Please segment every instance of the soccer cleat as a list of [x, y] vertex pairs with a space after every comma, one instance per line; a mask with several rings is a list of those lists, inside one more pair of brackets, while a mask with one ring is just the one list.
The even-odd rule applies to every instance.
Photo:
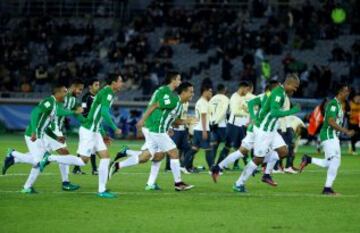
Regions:
[[32, 187], [28, 188], [23, 188], [21, 191], [21, 193], [28, 194], [35, 194], [38, 192]]
[[159, 185], [155, 183], [156, 184], [150, 185], [147, 184], [145, 187], [145, 191], [160, 191], [161, 189]]
[[213, 165], [211, 168], [211, 175], [214, 183], [217, 183], [219, 177], [222, 170], [218, 165]]
[[279, 169], [273, 169], [272, 174], [284, 174], [285, 173], [283, 169], [281, 168], [277, 168]]
[[306, 154], [304, 154], [302, 158], [302, 161], [300, 165], [299, 172], [301, 173], [307, 165], [311, 163], [312, 158]]
[[239, 185], [238, 187], [235, 183], [233, 186], [234, 187], [232, 187], [234, 192], [246, 193], [247, 191], [244, 185]]
[[75, 175], [85, 175], [86, 173], [82, 171], [80, 167], [78, 166], [74, 166], [72, 173]]
[[189, 185], [183, 182], [178, 182], [176, 183], [175, 184], [175, 191], [184, 191], [189, 190], [195, 187], [194, 185]]
[[98, 171], [97, 170], [93, 170], [92, 172], [92, 176], [93, 175], [97, 176], [98, 175]]
[[292, 168], [293, 167], [287, 167], [289, 168], [285, 168], [284, 171], [285, 173], [290, 174], [297, 174], [299, 173]]
[[113, 175], [119, 171], [120, 167], [119, 168], [119, 164], [120, 163], [116, 162], [114, 163], [110, 166], [109, 175], [109, 179], [111, 179]]
[[81, 186], [74, 184], [69, 183], [71, 182], [63, 182], [62, 185], [62, 190], [65, 191], [74, 191], [79, 189], [80, 187]]
[[12, 152], [15, 150], [9, 148], [5, 157], [2, 169], [2, 175], [5, 175], [7, 170], [13, 165], [15, 164], [14, 155], [13, 157]]
[[[180, 171], [185, 174], [192, 174], [184, 167], [180, 167]], [[166, 171], [166, 170], [165, 169], [165, 171]], [[170, 171], [171, 171], [171, 170], [170, 169]]]
[[273, 181], [272, 177], [268, 174], [264, 174], [261, 180], [261, 181], [270, 185], [274, 187], [276, 187], [278, 185], [277, 182]]
[[322, 192], [322, 194], [327, 195], [339, 195], [339, 194], [335, 192], [332, 188], [326, 187], [325, 186]]
[[108, 191], [103, 191], [105, 192], [101, 192], [97, 193], [97, 196], [101, 198], [110, 198], [108, 199], [112, 198], [115, 198], [116, 196], [116, 195]]
[[121, 146], [120, 150], [117, 154], [113, 161], [114, 162], [121, 158], [127, 157], [126, 151], [130, 148], [126, 145], [122, 146]]
[[42, 160], [40, 161], [38, 165], [41, 173], [42, 172], [43, 172], [47, 164], [48, 165], [49, 163], [48, 158], [49, 160], [50, 153], [46, 152], [45, 153], [43, 156]]

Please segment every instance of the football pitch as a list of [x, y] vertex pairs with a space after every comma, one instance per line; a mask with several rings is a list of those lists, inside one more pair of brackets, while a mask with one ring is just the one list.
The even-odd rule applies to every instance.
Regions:
[[[196, 233], [265, 232], [324, 232], [353, 233], [360, 232], [360, 167], [360, 156], [347, 155], [347, 148], [344, 147], [341, 167], [333, 189], [342, 195], [334, 197], [320, 195], [326, 176], [326, 170], [310, 165], [301, 175], [278, 174], [272, 175], [279, 185], [275, 188], [261, 182], [261, 175], [257, 174], [254, 178], [250, 178], [247, 185], [248, 194], [234, 193], [231, 187], [239, 175], [240, 171], [229, 171], [220, 177], [219, 183], [214, 184], [207, 172], [182, 176], [184, 181], [196, 186], [193, 190], [182, 192], [174, 192], [172, 174], [163, 172], [164, 162], [157, 183], [162, 187], [161, 191], [144, 191], [150, 167], [150, 163], [122, 170], [109, 181], [108, 188], [119, 195], [116, 199], [101, 199], [96, 196], [98, 178], [90, 174], [90, 164], [83, 169], [88, 175], [70, 175], [71, 182], [78, 184], [82, 187], [74, 192], [61, 191], [61, 181], [58, 164], [49, 165], [34, 186], [39, 193], [31, 195], [19, 193], [30, 170], [30, 165], [16, 165], [10, 168], [7, 175], [0, 177], [0, 233], [64, 232], [85, 233], [99, 232], [97, 233], [163, 233], [192, 232]], [[12, 147], [22, 152], [27, 151], [22, 134], [0, 135], [0, 148], [2, 162], [8, 147]], [[138, 149], [141, 145], [142, 141], [114, 141], [110, 149], [113, 156], [121, 144], [128, 144], [131, 148]], [[303, 153], [315, 154], [315, 147], [300, 147], [295, 164], [299, 165], [299, 159]], [[75, 153], [77, 146], [77, 138], [73, 137], [67, 141], [71, 152]], [[206, 165], [202, 151], [196, 156], [195, 165]]]

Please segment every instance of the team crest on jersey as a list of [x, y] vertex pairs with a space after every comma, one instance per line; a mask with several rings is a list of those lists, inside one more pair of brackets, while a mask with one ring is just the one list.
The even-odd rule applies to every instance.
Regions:
[[165, 94], [167, 95], [164, 95], [163, 99], [164, 97], [164, 103], [165, 105], [169, 105], [171, 103], [169, 95]]
[[276, 102], [280, 102], [281, 101], [281, 97], [280, 96], [276, 96], [275, 101]]
[[335, 112], [336, 110], [336, 106], [331, 106], [331, 107], [330, 111]]
[[47, 100], [44, 104], [45, 107], [48, 108], [51, 106], [50, 102], [48, 101]]
[[110, 94], [108, 94], [107, 99], [109, 101], [113, 100], [112, 99], [112, 95]]

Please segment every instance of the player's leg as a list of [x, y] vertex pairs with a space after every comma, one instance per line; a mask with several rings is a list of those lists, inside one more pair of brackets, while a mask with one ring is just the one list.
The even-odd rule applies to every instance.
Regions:
[[45, 142], [44, 144], [43, 139], [38, 139], [35, 141], [31, 141], [30, 137], [25, 136], [25, 139], [29, 152], [33, 159], [35, 165], [33, 166], [21, 192], [24, 193], [36, 193], [36, 192], [33, 186], [37, 179], [40, 174], [40, 168], [36, 165], [39, 163], [46, 151]]
[[265, 132], [261, 130], [255, 128], [254, 131], [255, 136], [254, 145], [254, 157], [244, 168], [239, 178], [236, 182], [233, 188], [235, 190], [233, 191], [242, 192], [246, 192], [245, 185], [246, 182], [256, 169], [257, 169], [258, 165], [262, 164], [265, 156], [271, 145], [271, 133]]
[[225, 145], [220, 153], [219, 157], [217, 161], [217, 165], [218, 164], [228, 156], [230, 150], [232, 145], [233, 139], [237, 133], [232, 124], [227, 124], [226, 131]]
[[194, 132], [192, 144], [191, 149], [187, 151], [186, 155], [185, 153], [184, 162], [185, 168], [189, 171], [196, 171], [193, 166], [193, 161], [195, 156], [199, 149], [201, 145], [202, 136], [202, 132], [201, 131], [197, 131], [195, 130]]
[[[159, 173], [161, 164], [161, 160], [165, 157], [165, 153], [159, 152], [157, 153], [156, 153], [152, 161], [151, 166], [150, 172], [147, 183], [146, 182], [145, 190], [149, 191], [153, 190], [158, 191], [156, 190], [161, 190], [160, 186], [156, 183], [157, 178]], [[168, 156], [167, 156], [168, 158], [170, 157]], [[170, 164], [170, 161], [169, 162]]]
[[91, 154], [91, 163], [92, 171], [92, 175], [98, 175], [97, 167], [96, 162], [96, 154]]
[[332, 187], [337, 175], [337, 173], [341, 163], [341, 152], [340, 143], [339, 139], [331, 139], [323, 142], [323, 147], [325, 154], [325, 158], [328, 162], [327, 176], [324, 188], [322, 193], [328, 195], [335, 195], [336, 193], [334, 192]]

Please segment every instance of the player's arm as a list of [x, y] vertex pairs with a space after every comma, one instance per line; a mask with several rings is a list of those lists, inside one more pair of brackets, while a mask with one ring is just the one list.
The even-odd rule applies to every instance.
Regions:
[[57, 104], [56, 113], [56, 115], [61, 117], [62, 116], [78, 115], [82, 113], [83, 109], [82, 110], [81, 106], [78, 106], [74, 111], [65, 109], [62, 104]]
[[36, 140], [36, 134], [39, 129], [38, 130], [37, 126], [40, 120], [40, 116], [41, 114], [51, 112], [53, 104], [48, 100], [44, 101], [42, 101], [39, 105], [35, 107], [31, 114], [31, 123], [30, 121], [31, 133], [32, 135], [31, 140], [34, 141]]
[[113, 121], [110, 115], [110, 103], [113, 97], [109, 94], [106, 98], [103, 98], [101, 105], [101, 115], [104, 120], [104, 121], [109, 127], [115, 131], [115, 134], [120, 135], [121, 133], [121, 131], [116, 125]]
[[142, 116], [142, 118], [138, 121], [137, 126], [139, 128], [141, 128], [144, 124], [144, 123], [152, 113], [153, 111], [159, 107], [159, 103], [157, 102], [153, 104], [148, 107], [145, 112]]
[[279, 95], [274, 94], [276, 95], [270, 95], [270, 112], [271, 116], [276, 117], [283, 117], [295, 114], [296, 113], [300, 112], [300, 107], [301, 106], [297, 105], [288, 110], [281, 110], [280, 102], [282, 97]]
[[215, 117], [214, 115], [215, 119], [214, 120], [215, 124], [219, 124], [225, 117], [226, 119], [226, 115], [228, 108], [228, 103], [229, 105], [228, 101], [222, 101], [221, 103], [216, 106], [216, 111], [214, 111]]
[[328, 117], [328, 124], [333, 128], [338, 131], [343, 133], [351, 137], [354, 133], [354, 131], [343, 127], [336, 123], [336, 120], [335, 120], [338, 113], [338, 108], [337, 106], [333, 104], [329, 104], [326, 108], [326, 114]]
[[258, 96], [254, 98], [249, 101], [248, 100], [247, 106], [248, 104], [248, 110], [250, 115], [250, 119], [252, 120], [256, 120], [255, 107], [256, 106], [260, 106], [261, 104], [261, 98], [262, 97]]

